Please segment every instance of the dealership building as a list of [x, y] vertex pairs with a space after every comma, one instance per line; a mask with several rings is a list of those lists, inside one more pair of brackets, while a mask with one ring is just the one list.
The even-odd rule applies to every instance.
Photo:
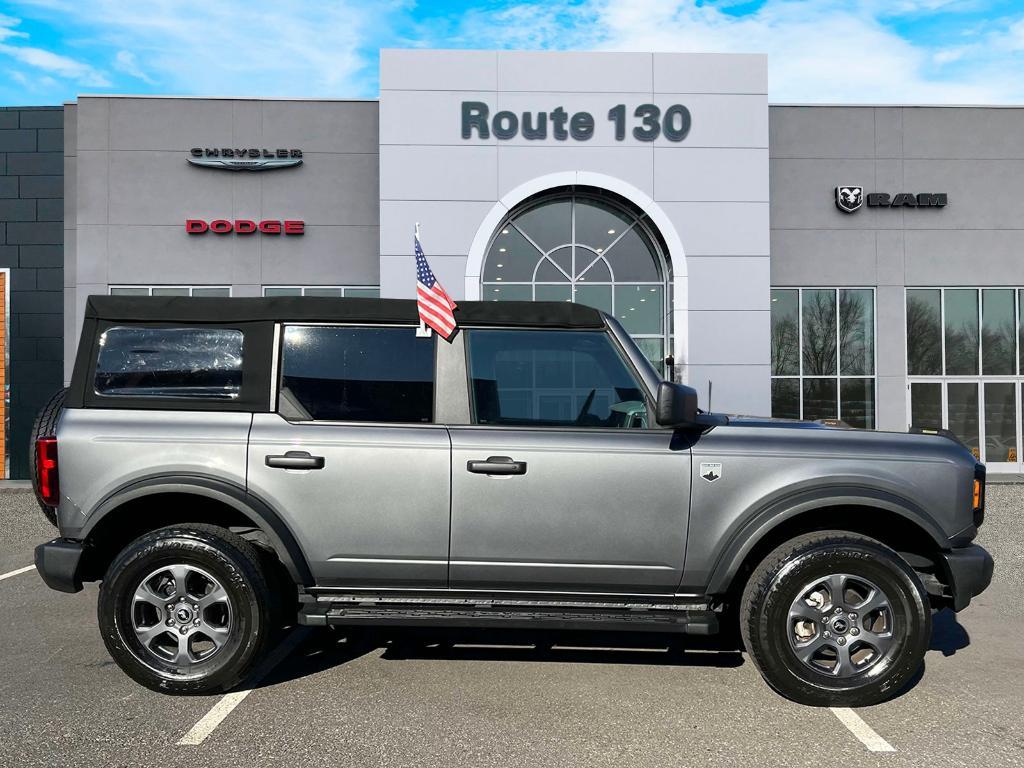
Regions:
[[764, 55], [390, 50], [381, 52], [379, 100], [82, 96], [62, 107], [0, 109], [0, 258], [8, 476], [25, 477], [28, 430], [37, 407], [69, 377], [87, 296], [94, 294], [225, 296], [303, 295], [414, 297], [414, 225], [433, 270], [454, 299], [577, 301], [613, 313], [660, 369], [712, 396], [713, 410], [813, 419], [838, 418], [854, 426], [902, 431], [914, 426], [951, 428], [995, 471], [1021, 471], [1021, 392], [1024, 382], [1024, 159], [1024, 108], [770, 104]]

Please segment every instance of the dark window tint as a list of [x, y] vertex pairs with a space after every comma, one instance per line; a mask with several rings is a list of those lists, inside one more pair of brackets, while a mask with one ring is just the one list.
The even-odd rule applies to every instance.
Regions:
[[948, 289], [944, 295], [944, 310], [946, 371], [946, 375], [978, 375], [979, 328], [978, 323], [978, 291], [974, 289]]
[[942, 404], [942, 383], [933, 383], [913, 382], [911, 386], [911, 426], [928, 429], [941, 429], [943, 425]]
[[836, 293], [833, 289], [808, 289], [803, 292], [802, 320], [803, 324], [803, 374], [815, 376], [835, 375], [837, 370]]
[[771, 410], [772, 416], [777, 418], [800, 419], [800, 380], [796, 378], [772, 379], [771, 386]]
[[830, 419], [838, 419], [837, 380], [833, 378], [827, 379], [803, 379], [803, 418], [807, 420]]
[[178, 328], [112, 327], [101, 335], [94, 390], [100, 395], [141, 397], [230, 399], [239, 396], [242, 380], [242, 357], [243, 335], [240, 330], [213, 328]]
[[281, 397], [303, 418], [318, 420], [391, 422], [428, 422], [432, 421], [434, 377], [434, 339], [417, 337], [413, 328], [369, 328], [290, 326], [285, 331], [282, 371]]
[[471, 330], [467, 332], [475, 423], [505, 425], [606, 427], [629, 427], [646, 426], [646, 404], [641, 388], [607, 335], [601, 332], [551, 331]]

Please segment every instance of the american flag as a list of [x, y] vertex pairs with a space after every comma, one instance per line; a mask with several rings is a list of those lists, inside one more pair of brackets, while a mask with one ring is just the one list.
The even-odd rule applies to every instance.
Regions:
[[447, 340], [458, 326], [452, 311], [458, 306], [448, 295], [434, 275], [426, 259], [417, 232], [414, 236], [414, 248], [417, 272], [417, 299], [418, 311], [421, 322], [433, 329]]

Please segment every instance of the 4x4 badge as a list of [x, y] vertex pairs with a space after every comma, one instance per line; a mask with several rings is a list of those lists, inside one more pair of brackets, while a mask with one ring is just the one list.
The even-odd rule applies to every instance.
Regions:
[[721, 478], [722, 474], [722, 463], [714, 462], [701, 462], [699, 475], [705, 480], [711, 484]]

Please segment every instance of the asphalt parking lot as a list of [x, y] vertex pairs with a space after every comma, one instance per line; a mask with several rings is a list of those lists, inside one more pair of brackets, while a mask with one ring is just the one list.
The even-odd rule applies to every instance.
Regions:
[[939, 613], [924, 675], [907, 691], [885, 704], [850, 712], [799, 706], [772, 693], [743, 654], [706, 651], [684, 641], [664, 642], [644, 636], [572, 637], [533, 633], [511, 635], [351, 636], [325, 629], [290, 634], [260, 683], [227, 696], [171, 697], [150, 692], [124, 676], [107, 655], [95, 625], [96, 586], [74, 596], [49, 591], [29, 565], [34, 544], [54, 536], [28, 492], [0, 491], [0, 766], [275, 765], [430, 766], [773, 766], [777, 765], [1014, 766], [1024, 765], [1024, 607], [1024, 485], [991, 485], [988, 496], [988, 520], [979, 539], [996, 557], [995, 583], [962, 614]]

